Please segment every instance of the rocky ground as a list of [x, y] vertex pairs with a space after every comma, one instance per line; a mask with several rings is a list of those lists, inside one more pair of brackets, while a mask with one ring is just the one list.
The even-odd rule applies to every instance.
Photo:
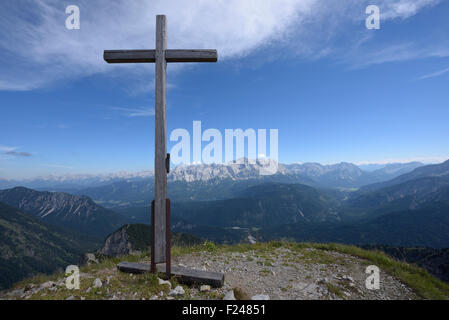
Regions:
[[[221, 272], [225, 273], [225, 285], [221, 288], [216, 290], [220, 295], [224, 295], [230, 290], [236, 291], [242, 296], [249, 298], [262, 295], [271, 299], [292, 300], [329, 299], [417, 299], [417, 295], [398, 279], [381, 271], [380, 284], [380, 290], [367, 290], [365, 283], [368, 276], [365, 271], [370, 262], [352, 256], [336, 252], [307, 248], [300, 252], [280, 247], [270, 252], [247, 251], [242, 253], [234, 252], [223, 255], [216, 255], [206, 252], [202, 252], [197, 256], [188, 255], [177, 258], [176, 263], [192, 268]], [[197, 290], [193, 289], [191, 294], [194, 298], [197, 294]]]
[[[136, 275], [119, 272], [115, 266], [119, 259], [102, 262], [81, 269], [79, 290], [70, 290], [66, 288], [64, 274], [31, 279], [0, 295], [0, 299], [88, 299], [110, 299], [114, 300], [133, 299], [145, 300], [196, 299], [299, 299], [303, 300], [320, 299], [419, 299], [418, 295], [400, 280], [380, 269], [380, 289], [370, 290], [366, 288], [365, 282], [369, 274], [365, 273], [366, 267], [373, 262], [344, 253], [314, 248], [266, 247], [255, 246], [253, 251], [250, 247], [244, 250], [218, 250], [214, 248], [175, 255], [172, 263], [196, 269], [221, 272], [225, 273], [225, 285], [221, 288], [180, 285], [175, 279], [164, 281], [151, 274]], [[148, 255], [128, 257], [141, 262], [149, 263]]]

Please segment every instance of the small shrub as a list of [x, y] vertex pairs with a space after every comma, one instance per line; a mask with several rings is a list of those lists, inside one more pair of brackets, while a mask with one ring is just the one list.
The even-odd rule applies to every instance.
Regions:
[[211, 241], [206, 240], [203, 244], [204, 250], [205, 250], [209, 252], [216, 252], [217, 250], [217, 246]]
[[233, 289], [236, 300], [250, 300], [249, 296], [248, 295], [245, 291], [240, 288], [237, 287]]

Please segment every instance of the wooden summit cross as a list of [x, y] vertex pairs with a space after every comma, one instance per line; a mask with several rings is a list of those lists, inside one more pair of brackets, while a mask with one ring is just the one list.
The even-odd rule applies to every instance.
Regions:
[[[170, 202], [167, 196], [167, 174], [169, 170], [169, 155], [166, 152], [166, 62], [217, 62], [217, 50], [171, 50], [167, 49], [166, 32], [167, 34], [166, 15], [156, 15], [156, 50], [104, 50], [104, 60], [109, 63], [155, 63], [155, 166], [155, 191], [154, 200], [152, 203], [152, 214], [151, 221], [153, 238], [151, 251], [151, 272], [157, 272], [160, 268], [155, 265], [165, 263], [165, 271], [169, 277], [171, 273], [170, 244]], [[192, 278], [192, 271], [195, 277], [199, 271], [188, 270], [188, 279]], [[173, 272], [182, 278], [183, 272], [179, 267]], [[132, 265], [126, 264], [122, 264], [123, 270], [132, 270]], [[136, 266], [136, 272], [149, 269], [145, 266]]]

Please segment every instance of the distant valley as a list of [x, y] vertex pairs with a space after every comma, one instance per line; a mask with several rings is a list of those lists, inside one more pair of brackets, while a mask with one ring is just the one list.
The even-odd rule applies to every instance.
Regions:
[[[260, 175], [261, 164], [242, 161], [241, 163], [192, 165], [183, 167], [177, 167], [168, 174], [168, 196], [174, 201], [188, 201], [221, 200], [240, 196], [241, 192], [247, 188], [264, 183], [290, 183], [301, 184], [320, 189], [337, 189], [341, 191], [351, 191], [365, 185], [389, 180], [423, 165], [422, 163], [416, 162], [401, 164], [389, 164], [382, 168], [370, 172], [362, 170], [354, 164], [344, 163], [333, 165], [323, 165], [316, 163], [292, 164], [278, 164], [278, 173], [271, 175]], [[147, 205], [153, 196], [154, 181], [152, 177], [137, 179], [125, 179], [105, 185], [75, 190], [74, 194], [87, 195], [103, 206], [112, 208], [119, 207], [129, 207]]]
[[0, 289], [8, 287], [15, 282], [32, 275], [39, 273], [51, 273], [58, 269], [64, 270], [66, 266], [76, 263], [82, 253], [97, 247], [101, 245], [101, 240], [86, 235], [82, 235], [49, 225], [36, 218], [17, 209], [0, 202]]

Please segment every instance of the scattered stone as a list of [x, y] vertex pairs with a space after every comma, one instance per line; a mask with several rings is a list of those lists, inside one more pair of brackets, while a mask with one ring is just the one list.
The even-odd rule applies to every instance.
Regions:
[[79, 260], [79, 266], [82, 266], [95, 264], [99, 263], [99, 262], [93, 253], [86, 253], [82, 255], [81, 256]]
[[161, 285], [168, 285], [171, 290], [172, 287], [171, 282], [169, 281], [158, 278], [158, 284]]
[[209, 285], [203, 285], [200, 287], [200, 291], [203, 292], [207, 292], [211, 290], [211, 286]]
[[175, 289], [171, 290], [170, 289], [169, 296], [175, 296], [184, 295], [185, 293], [184, 289], [180, 286], [177, 286]]
[[329, 283], [329, 279], [326, 277], [322, 278], [319, 278], [317, 281], [318, 284], [322, 284]]
[[176, 299], [172, 296], [168, 296], [167, 295], [166, 300], [173, 300]]
[[90, 288], [87, 288], [85, 292], [88, 293], [91, 291], [92, 287], [88, 287]]
[[250, 243], [251, 244], [256, 244], [256, 238], [251, 235], [248, 235], [248, 240]]
[[67, 298], [64, 300], [73, 300], [76, 298], [72, 295]]
[[52, 281], [48, 281], [40, 285], [40, 289], [45, 289], [55, 286], [55, 283]]
[[256, 295], [251, 298], [251, 300], [270, 300], [270, 297], [268, 295], [260, 294], [258, 295]]
[[28, 284], [22, 289], [19, 290], [24, 290], [26, 292], [36, 287], [36, 285], [34, 284]]
[[93, 287], [96, 288], [101, 288], [103, 284], [102, 285], [102, 281], [98, 278], [96, 278], [93, 283]]
[[227, 291], [223, 299], [224, 300], [236, 300], [235, 296], [234, 295], [234, 291], [232, 290], [228, 290], [230, 291]]
[[63, 279], [59, 279], [57, 283], [56, 282], [56, 286], [61, 287], [66, 285], [65, 280]]
[[18, 296], [23, 294], [25, 290], [23, 289], [25, 288], [20, 288], [22, 289], [17, 289], [12, 291], [8, 293], [7, 292], [7, 296]]

